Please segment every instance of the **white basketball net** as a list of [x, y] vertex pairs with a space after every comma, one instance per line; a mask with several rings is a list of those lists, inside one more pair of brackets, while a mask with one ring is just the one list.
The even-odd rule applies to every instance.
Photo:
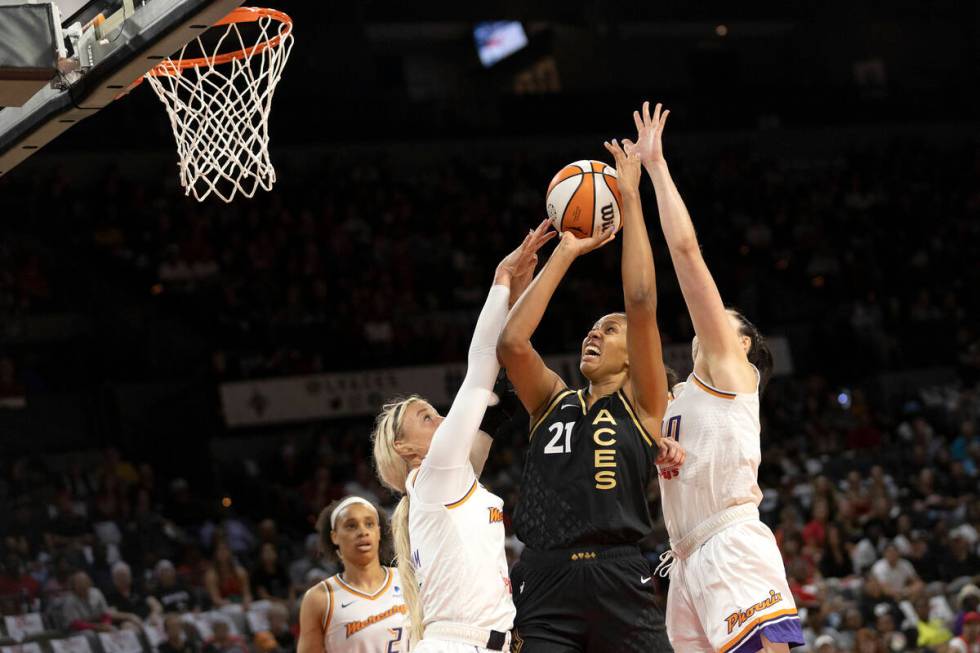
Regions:
[[[274, 91], [280, 79], [293, 44], [291, 25], [263, 16], [254, 22], [226, 24], [216, 28], [226, 30], [213, 47], [206, 49], [200, 38], [184, 46], [176, 57], [165, 60], [155, 70], [167, 70], [167, 74], [149, 74], [144, 76], [166, 107], [176, 141], [181, 184], [186, 193], [201, 201], [213, 194], [229, 203], [238, 193], [251, 199], [259, 188], [269, 191], [276, 180], [276, 173], [269, 156], [269, 135], [268, 124]], [[203, 64], [181, 69], [179, 63], [189, 48], [194, 55], [208, 59]], [[216, 59], [222, 54], [238, 48], [245, 55], [225, 62]], [[240, 26], [259, 33], [247, 46]], [[277, 37], [279, 42], [260, 49], [261, 45]]]

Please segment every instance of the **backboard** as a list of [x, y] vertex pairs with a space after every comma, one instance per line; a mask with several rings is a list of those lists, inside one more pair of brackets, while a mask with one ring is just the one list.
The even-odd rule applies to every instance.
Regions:
[[241, 4], [242, 0], [100, 0], [56, 0], [60, 15], [66, 56], [59, 59], [57, 75], [20, 106], [0, 108], [0, 176], [4, 175], [29, 156], [80, 121], [94, 114], [124, 94], [132, 84], [154, 66], [206, 30]]

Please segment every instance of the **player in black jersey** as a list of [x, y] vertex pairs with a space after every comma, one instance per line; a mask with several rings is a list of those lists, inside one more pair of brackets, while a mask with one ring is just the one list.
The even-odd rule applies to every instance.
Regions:
[[683, 452], [674, 440], [659, 437], [668, 391], [656, 315], [655, 267], [639, 200], [640, 161], [627, 142], [627, 153], [614, 141], [606, 146], [616, 159], [623, 216], [622, 279], [626, 311], [601, 317], [583, 340], [580, 369], [589, 382], [588, 388], [572, 391], [558, 375], [547, 367], [529, 342], [557, 286], [575, 258], [612, 240], [615, 236], [578, 239], [567, 231], [535, 280], [513, 308], [498, 344], [498, 355], [520, 399], [531, 416], [530, 439], [514, 523], [517, 534], [527, 547], [511, 575], [516, 609], [514, 652], [527, 653], [614, 652], [618, 653], [671, 651], [661, 611], [655, 606], [652, 573], [636, 544], [653, 530], [645, 494], [654, 461], [666, 471], [683, 463]]

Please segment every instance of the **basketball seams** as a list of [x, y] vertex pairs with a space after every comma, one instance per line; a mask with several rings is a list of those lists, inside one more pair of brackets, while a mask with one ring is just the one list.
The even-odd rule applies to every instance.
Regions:
[[[566, 166], [556, 174], [550, 183], [546, 192], [546, 196], [550, 194], [560, 183], [577, 175], [582, 175], [582, 171], [575, 166], [569, 165]], [[569, 174], [565, 174], [568, 170], [574, 168], [578, 171]]]
[[564, 221], [569, 207], [572, 203], [572, 199], [579, 190], [584, 180], [584, 175], [580, 174], [578, 175], [573, 175], [567, 178], [563, 181], [577, 177], [575, 188], [570, 193], [567, 200], [564, 203], [561, 215], [559, 217], [557, 228], [560, 234], [564, 229]]
[[592, 208], [593, 206], [591, 224], [590, 237], [595, 236], [596, 219], [599, 214], [598, 199], [598, 183], [596, 179], [597, 175], [593, 171], [592, 176], [592, 185], [593, 195]]
[[[548, 212], [553, 225], [560, 232], [573, 231], [577, 237], [587, 238], [596, 236], [597, 221], [604, 227], [608, 218], [601, 210], [608, 212], [611, 207], [614, 212], [615, 227], [621, 226], [622, 202], [620, 194], [608, 177], [617, 178], [616, 170], [604, 162], [589, 160], [581, 160], [567, 164], [553, 178], [548, 188], [547, 197]], [[582, 187], [591, 182], [591, 189]], [[598, 188], [600, 183], [604, 184], [603, 188]], [[601, 183], [597, 177], [602, 177]]]
[[622, 221], [622, 205], [620, 199], [620, 194], [617, 187], [615, 190], [607, 178], [608, 177], [617, 178], [612, 175], [608, 175], [604, 173], [601, 176], [604, 184], [609, 191], [616, 205], [618, 214]]

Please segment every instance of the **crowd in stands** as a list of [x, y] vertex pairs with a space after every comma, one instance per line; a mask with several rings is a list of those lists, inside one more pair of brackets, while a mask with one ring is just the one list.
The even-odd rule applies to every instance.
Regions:
[[[47, 460], [29, 457], [5, 462], [0, 486], [3, 565], [0, 575], [0, 610], [6, 615], [41, 613], [48, 633], [107, 633], [130, 630], [161, 651], [247, 651], [290, 650], [295, 637], [298, 600], [306, 589], [338, 569], [319, 554], [312, 523], [318, 511], [332, 500], [353, 492], [391, 508], [395, 499], [380, 486], [371, 470], [367, 420], [292, 432], [272, 458], [216, 461], [216, 485], [192, 488], [185, 478], [160, 479], [151, 464], [130, 462], [112, 448], [93, 461], [90, 454]], [[766, 395], [761, 483], [765, 494], [760, 512], [776, 533], [796, 603], [803, 615], [810, 651], [850, 653], [895, 651], [972, 652], [979, 645], [980, 561], [980, 388], [972, 384], [936, 388], [912, 398], [896, 413], [883, 412], [858, 390], [846, 406], [822, 378], [775, 379]], [[519, 493], [524, 416], [498, 419], [494, 450], [482, 479], [505, 499], [508, 518]], [[659, 508], [659, 485], [649, 487], [649, 502], [657, 527], [644, 546], [652, 564], [667, 545]], [[508, 558], [518, 559], [522, 546], [510, 533]], [[511, 398], [499, 410], [510, 411]]]
[[[130, 280], [141, 299], [152, 292], [208, 339], [215, 371], [221, 378], [257, 377], [324, 370], [446, 362], [463, 358], [470, 330], [495, 263], [543, 214], [543, 190], [555, 169], [588, 153], [540, 143], [533, 155], [492, 153], [453, 158], [450, 153], [411, 165], [376, 154], [356, 159], [331, 155], [290, 167], [288, 159], [276, 188], [247, 202], [197, 204], [159, 181], [133, 180], [110, 168], [93, 187], [73, 188], [68, 178], [0, 180], [0, 205], [47, 233], [69, 226], [79, 235], [70, 246], [98, 260], [114, 262], [113, 281]], [[872, 145], [853, 144], [838, 151], [763, 154], [744, 144], [689, 156], [680, 145], [671, 153], [674, 175], [694, 217], [706, 255], [727, 299], [767, 331], [790, 334], [798, 351], [832, 376], [867, 367], [882, 369], [955, 362], [957, 356], [980, 355], [976, 322], [980, 232], [980, 156], [973, 145], [941, 146], [903, 138]], [[573, 350], [596, 311], [617, 309], [618, 246], [598, 250], [571, 271], [545, 321], [550, 338], [540, 346], [555, 353]], [[0, 256], [0, 309], [21, 310], [58, 299], [59, 283], [44, 267], [62, 264], [52, 252], [46, 259], [28, 242], [15, 255]], [[667, 340], [688, 342], [690, 326], [657, 229], [653, 229], [663, 334]], [[45, 210], [42, 194], [63, 205], [64, 216]], [[655, 220], [655, 204], [645, 182], [647, 218]]]
[[[788, 335], [798, 372], [773, 381], [763, 400], [762, 516], [776, 533], [811, 650], [820, 653], [973, 652], [980, 650], [980, 342], [977, 318], [980, 250], [980, 157], [973, 146], [942, 149], [898, 141], [828, 156], [766, 156], [739, 145], [705, 157], [674, 156], [675, 173], [724, 296], [767, 331]], [[382, 162], [358, 165], [327, 159], [252, 202], [196, 205], [149, 182], [132, 183], [110, 170], [96, 188], [74, 189], [64, 176], [42, 182], [9, 176], [0, 181], [0, 212], [63, 235], [62, 246], [100, 263], [124, 292], [168, 299], [168, 309], [207, 336], [217, 379], [461, 360], [495, 262], [542, 213], [542, 191], [554, 169], [583, 153], [556, 151], [552, 156], [471, 158], [406, 166]], [[354, 492], [390, 508], [394, 499], [378, 484], [370, 464], [367, 420], [352, 420], [291, 429], [273, 458], [217, 460], [211, 482], [162, 474], [156, 461], [132, 460], [117, 450], [0, 459], [0, 605], [5, 643], [81, 635], [97, 647], [105, 636], [170, 653], [291, 651], [295, 645], [297, 599], [336, 568], [318, 553], [312, 518], [331, 500]], [[26, 236], [0, 245], [0, 318], [88, 308], [77, 280], [65, 281], [63, 258]], [[619, 250], [605, 247], [574, 268], [548, 315], [546, 352], [573, 351], [589, 322], [604, 308], [615, 309]], [[500, 421], [484, 479], [512, 511], [519, 493], [526, 424], [518, 411]], [[879, 398], [864, 381], [872, 373], [937, 366], [955, 369], [957, 382], [908, 395], [900, 402]], [[692, 334], [662, 246], [656, 246], [664, 339], [685, 342]], [[0, 351], [0, 399], [23, 396], [31, 368], [19, 354]], [[666, 545], [656, 482], [648, 495], [658, 528], [643, 546], [653, 562]], [[508, 556], [518, 558], [522, 545], [510, 534]], [[42, 196], [65, 210], [50, 212]]]

